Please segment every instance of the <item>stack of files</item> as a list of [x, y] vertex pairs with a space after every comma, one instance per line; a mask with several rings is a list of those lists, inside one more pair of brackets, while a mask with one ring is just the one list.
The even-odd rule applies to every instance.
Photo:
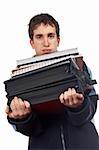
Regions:
[[75, 48], [73, 49], [69, 49], [61, 51], [59, 51], [52, 53], [39, 56], [29, 58], [18, 60], [16, 61], [17, 65], [17, 68], [13, 69], [12, 72], [11, 77], [17, 76], [18, 75], [23, 74], [30, 71], [39, 69], [53, 64], [57, 63], [61, 61], [66, 60], [72, 57], [77, 56], [79, 55], [78, 50], [79, 49]]
[[[84, 74], [83, 69], [84, 64], [83, 59], [83, 57], [78, 53], [76, 49], [71, 54], [67, 54], [64, 50], [64, 52], [57, 52], [53, 54], [49, 54], [41, 56], [37, 56], [33, 58], [29, 59], [21, 60], [17, 62], [17, 69], [12, 70], [12, 77], [4, 82], [8, 100], [8, 105], [10, 105], [11, 101], [14, 97], [15, 96], [19, 97], [30, 102], [34, 110], [39, 112], [41, 113], [45, 111], [52, 112], [52, 109], [56, 112], [62, 111], [64, 106], [59, 102], [59, 95], [63, 92], [69, 88], [75, 88], [80, 92], [85, 92], [85, 88], [87, 84], [91, 85], [96, 84], [96, 81], [91, 80], [88, 76]], [[34, 68], [30, 69], [30, 65], [35, 65]], [[26, 66], [29, 66], [29, 69], [25, 69]], [[39, 67], [38, 62], [40, 64], [44, 64]], [[35, 68], [37, 64], [37, 68], [35, 70]]]

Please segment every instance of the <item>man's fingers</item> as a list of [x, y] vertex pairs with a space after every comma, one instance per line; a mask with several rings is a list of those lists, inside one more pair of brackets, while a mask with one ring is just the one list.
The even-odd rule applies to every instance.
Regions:
[[66, 106], [73, 107], [79, 106], [84, 100], [84, 96], [81, 94], [77, 93], [75, 89], [73, 88], [69, 88], [68, 90], [61, 94], [59, 98], [61, 103], [62, 103]]
[[26, 108], [30, 108], [30, 103], [28, 101], [24, 101], [25, 106]]
[[59, 97], [61, 103], [64, 103], [64, 94], [62, 92], [61, 95]]
[[7, 115], [9, 113], [10, 109], [8, 105], [7, 106], [5, 112]]

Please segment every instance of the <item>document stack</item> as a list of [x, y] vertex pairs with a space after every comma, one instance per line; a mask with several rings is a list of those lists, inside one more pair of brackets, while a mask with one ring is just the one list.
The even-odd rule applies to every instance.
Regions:
[[11, 78], [5, 81], [4, 80], [5, 87], [6, 93], [7, 91], [8, 104], [9, 106], [14, 96], [16, 96], [22, 98], [22, 100], [26, 100], [30, 102], [34, 110], [40, 112], [48, 112], [46, 111], [52, 112], [53, 109], [55, 112], [63, 110], [62, 108], [64, 107], [59, 101], [59, 95], [63, 92], [69, 88], [75, 88], [79, 92], [84, 93], [89, 91], [89, 88], [85, 88], [91, 86], [94, 84], [96, 84], [96, 80], [91, 80], [89, 74], [84, 71], [84, 67], [86, 67], [86, 65], [84, 61], [83, 60], [83, 56], [79, 54], [78, 49], [74, 48], [75, 49], [71, 49], [60, 51], [55, 52], [50, 54], [46, 54], [41, 56], [37, 56], [29, 58], [18, 60], [17, 61], [17, 68], [12, 70]]

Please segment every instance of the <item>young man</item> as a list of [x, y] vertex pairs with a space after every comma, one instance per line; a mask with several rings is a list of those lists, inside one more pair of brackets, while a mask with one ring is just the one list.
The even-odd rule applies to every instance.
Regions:
[[[90, 95], [83, 95], [79, 93], [77, 93], [75, 89], [70, 88], [66, 91], [60, 95], [59, 96], [59, 101], [65, 106], [63, 111], [57, 115], [49, 115], [45, 117], [38, 116], [38, 115], [34, 113], [29, 102], [28, 102], [17, 97], [16, 98], [15, 96], [10, 105], [10, 109], [7, 105], [6, 111], [8, 118], [9, 123], [10, 123], [16, 127], [15, 130], [25, 135], [29, 136], [29, 144], [28, 149], [31, 150], [94, 150], [98, 149], [98, 135], [94, 125], [91, 121], [96, 111], [97, 104], [97, 100], [91, 100], [89, 96]], [[40, 14], [35, 16], [31, 19], [29, 23], [29, 27], [28, 32], [29, 30], [30, 43], [32, 47], [36, 51], [36, 55], [42, 55], [51, 53], [55, 51], [57, 51], [57, 46], [58, 48], [60, 40], [59, 29], [59, 25], [58, 23], [53, 17], [48, 14]], [[91, 94], [95, 93], [95, 89], [91, 89], [89, 94], [92, 95]]]

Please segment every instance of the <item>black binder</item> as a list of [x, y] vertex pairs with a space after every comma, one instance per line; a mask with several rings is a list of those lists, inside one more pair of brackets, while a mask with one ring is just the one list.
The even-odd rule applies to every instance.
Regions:
[[29, 101], [32, 105], [45, 103], [47, 102], [54, 101], [58, 100], [59, 95], [63, 92], [69, 88], [76, 88], [78, 91], [79, 92], [83, 93], [89, 90], [90, 89], [85, 89], [85, 88], [87, 84], [91, 85], [96, 84], [96, 81], [91, 80], [87, 74], [84, 73], [86, 72], [77, 69], [74, 63], [70, 58], [68, 61], [62, 61], [49, 66], [48, 66], [35, 70], [16, 76], [4, 82], [6, 93], [7, 91], [8, 105], [9, 105], [14, 96], [17, 96], [25, 100]]

